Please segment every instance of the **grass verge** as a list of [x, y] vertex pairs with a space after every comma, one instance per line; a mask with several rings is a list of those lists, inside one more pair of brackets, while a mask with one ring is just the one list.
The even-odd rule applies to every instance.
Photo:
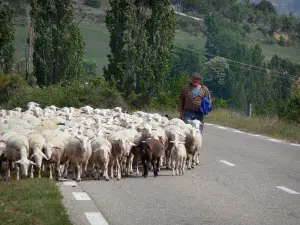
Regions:
[[71, 223], [61, 201], [62, 197], [56, 184], [47, 178], [43, 178], [39, 179], [32, 179], [7, 182], [0, 181], [0, 224], [7, 225], [71, 225]]
[[221, 109], [215, 109], [211, 114], [206, 117], [206, 122], [220, 125], [238, 129], [243, 131], [266, 135], [271, 137], [285, 140], [297, 143], [300, 143], [300, 124], [294, 123], [289, 123], [282, 121], [277, 118], [271, 117], [249, 117], [229, 110]]
[[[277, 118], [273, 117], [265, 117], [257, 116], [249, 117], [233, 111], [219, 108], [220, 109], [214, 109], [209, 115], [205, 117], [205, 122], [211, 123], [228, 127], [238, 129], [242, 131], [254, 133], [268, 136], [300, 144], [300, 124], [294, 123], [289, 123], [282, 121]], [[167, 114], [173, 118], [179, 118], [179, 113], [173, 110], [155, 109], [150, 109], [148, 108], [144, 110], [151, 113]]]

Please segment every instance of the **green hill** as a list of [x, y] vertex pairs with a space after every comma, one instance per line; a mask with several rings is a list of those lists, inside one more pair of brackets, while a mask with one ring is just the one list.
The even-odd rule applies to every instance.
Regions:
[[[109, 40], [109, 34], [105, 26], [104, 20], [105, 16], [105, 11], [108, 7], [108, 0], [101, 0], [101, 7], [98, 9], [87, 6], [82, 3], [85, 1], [75, 0], [73, 2], [76, 16], [76, 20], [80, 21], [84, 17], [80, 25], [84, 38], [86, 46], [85, 49], [85, 55], [87, 59], [94, 60], [97, 65], [97, 70], [101, 75], [103, 66], [107, 64], [107, 55], [109, 52], [109, 48], [108, 44]], [[251, 32], [246, 34], [243, 41], [248, 44], [260, 44], [267, 61], [275, 54], [277, 54], [283, 58], [287, 58], [295, 62], [300, 62], [300, 45], [296, 43], [292, 46], [281, 46], [277, 43], [267, 44], [267, 41], [273, 37], [266, 35], [261, 31], [264, 27], [260, 24], [255, 24], [253, 27]], [[189, 17], [177, 15], [178, 21], [178, 25], [176, 35], [176, 45], [193, 46], [197, 49], [204, 49], [205, 37], [204, 33], [205, 27], [202, 21], [198, 21]], [[16, 57], [18, 60], [24, 57], [27, 34], [27, 28], [25, 24], [16, 26]], [[187, 14], [203, 18], [203, 15], [193, 11], [187, 12]], [[246, 24], [237, 24], [241, 27]]]

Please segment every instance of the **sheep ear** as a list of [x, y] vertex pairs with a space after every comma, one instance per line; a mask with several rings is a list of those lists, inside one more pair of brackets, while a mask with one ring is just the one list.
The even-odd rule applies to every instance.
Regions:
[[136, 146], [134, 143], [130, 142], [130, 143], [132, 146]]
[[175, 143], [175, 141], [170, 141], [170, 143]]
[[21, 163], [22, 160], [20, 158], [20, 160], [13, 162], [17, 164]]
[[146, 143], [146, 141], [142, 141], [142, 143]]
[[79, 139], [81, 142], [81, 136], [79, 135], [75, 135], [75, 138]]
[[30, 164], [35, 165], [36, 165], [33, 161], [29, 160], [28, 160]]

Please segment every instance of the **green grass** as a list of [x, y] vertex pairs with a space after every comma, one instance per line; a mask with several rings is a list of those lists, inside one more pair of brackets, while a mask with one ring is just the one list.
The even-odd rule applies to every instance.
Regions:
[[43, 178], [39, 179], [32, 179], [8, 182], [0, 181], [0, 224], [3, 225], [71, 225], [71, 224], [61, 201], [62, 197], [55, 183], [47, 178]]

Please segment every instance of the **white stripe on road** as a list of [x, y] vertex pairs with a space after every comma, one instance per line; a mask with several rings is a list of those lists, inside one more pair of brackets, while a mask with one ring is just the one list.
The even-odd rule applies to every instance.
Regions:
[[84, 192], [72, 192], [75, 199], [78, 200], [91, 200], [89, 196]]
[[73, 181], [64, 181], [63, 184], [67, 186], [77, 186], [77, 182]]
[[229, 128], [221, 126], [217, 126], [217, 128], [227, 130]]
[[282, 186], [276, 186], [276, 188], [280, 189], [287, 192], [291, 194], [300, 194], [300, 193], [297, 192], [286, 187]]
[[295, 144], [294, 143], [290, 144], [290, 145], [298, 147], [300, 147], [300, 144]]
[[254, 134], [248, 134], [255, 137], [260, 137], [262, 135]]
[[233, 130], [233, 132], [238, 133], [245, 133], [243, 131], [237, 130]]
[[236, 165], [225, 160], [221, 160], [219, 161], [229, 166], [236, 166]]
[[281, 140], [275, 139], [269, 138], [271, 139], [267, 139], [273, 142], [277, 142], [277, 143], [281, 142]]
[[108, 224], [105, 219], [100, 212], [85, 212], [85, 216], [86, 216], [91, 225], [108, 225]]

